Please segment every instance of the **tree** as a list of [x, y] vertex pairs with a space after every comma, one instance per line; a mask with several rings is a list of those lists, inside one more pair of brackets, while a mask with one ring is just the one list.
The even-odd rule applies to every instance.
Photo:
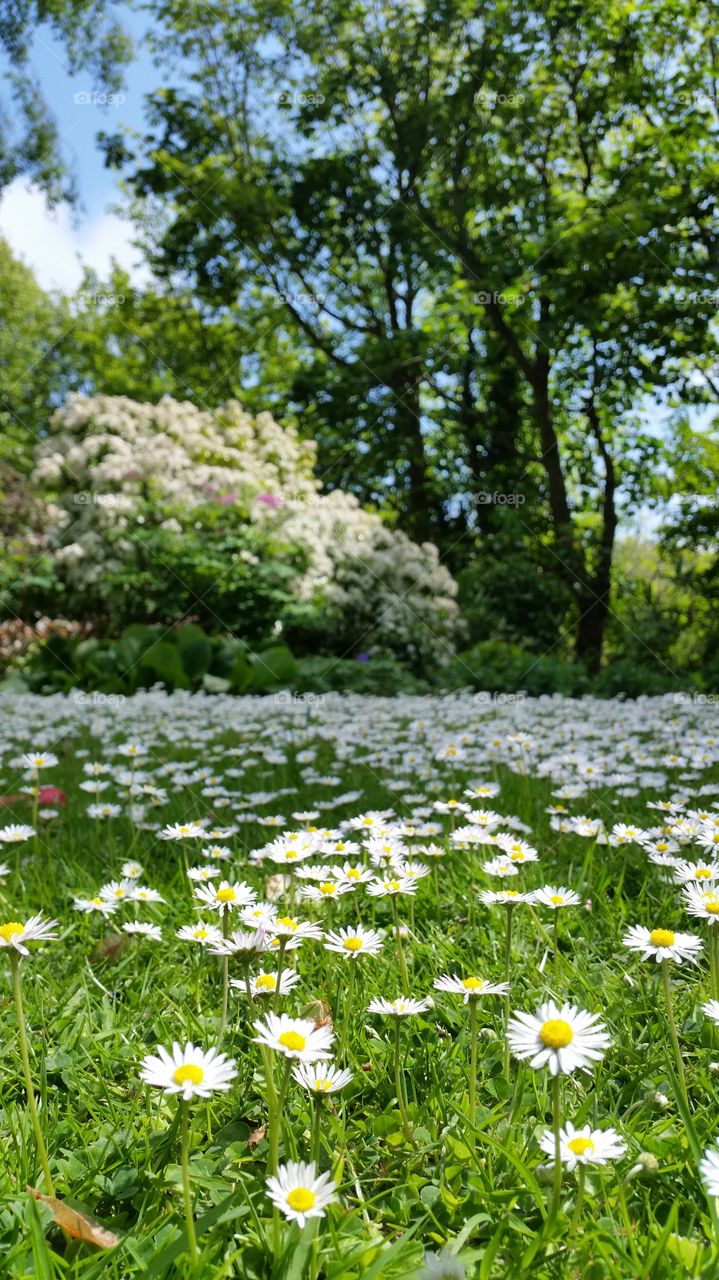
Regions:
[[235, 306], [252, 290], [281, 305], [312, 356], [295, 379], [294, 394], [318, 423], [321, 465], [331, 479], [352, 472], [364, 498], [382, 499], [416, 537], [437, 537], [449, 555], [453, 543], [493, 524], [495, 511], [477, 518], [472, 497], [501, 481], [500, 497], [515, 499], [514, 526], [573, 598], [577, 654], [593, 669], [599, 665], [609, 605], [618, 514], [650, 488], [659, 448], [651, 433], [641, 431], [638, 411], [646, 395], [676, 385], [678, 363], [703, 351], [717, 307], [703, 283], [716, 262], [716, 20], [709, 6], [684, 0], [496, 1], [434, 0], [403, 6], [367, 0], [265, 4], [220, 0], [210, 6], [156, 4], [159, 55], [180, 54], [190, 67], [191, 82], [156, 92], [150, 103], [149, 132], [134, 158], [118, 138], [106, 140], [112, 158], [125, 166], [139, 201], [151, 201], [153, 261], [159, 273], [189, 280], [209, 307]]

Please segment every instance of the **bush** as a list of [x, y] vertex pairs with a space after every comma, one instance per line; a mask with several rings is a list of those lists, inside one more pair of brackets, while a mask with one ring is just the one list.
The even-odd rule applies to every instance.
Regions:
[[70, 635], [53, 634], [20, 671], [30, 690], [43, 693], [66, 692], [76, 688], [93, 692], [125, 694], [160, 683], [168, 689], [205, 690], [209, 692], [253, 693], [272, 692], [294, 685], [297, 664], [288, 648], [282, 645], [268, 645], [256, 653], [242, 640], [231, 637], [209, 637], [197, 626], [188, 623], [169, 631], [135, 624], [125, 629], [117, 640], [105, 641], [95, 637], [80, 638]]
[[575, 697], [589, 690], [589, 679], [583, 667], [552, 655], [537, 655], [519, 645], [499, 640], [487, 640], [458, 655], [451, 665], [448, 675], [448, 684], [453, 688], [468, 687], [494, 693], [513, 693], [524, 692], [532, 696], [548, 693], [558, 693]]

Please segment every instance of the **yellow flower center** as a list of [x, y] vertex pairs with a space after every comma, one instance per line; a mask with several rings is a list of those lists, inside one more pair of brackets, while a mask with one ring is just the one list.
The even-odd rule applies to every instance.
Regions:
[[314, 1087], [316, 1092], [328, 1092], [331, 1087], [330, 1081], [323, 1078], [316, 1077]]
[[594, 1150], [595, 1146], [594, 1142], [590, 1138], [584, 1137], [577, 1137], [568, 1141], [567, 1146], [575, 1155], [582, 1155], [589, 1150]]
[[93, 905], [103, 905], [103, 899], [99, 897], [95, 897], [91, 899], [91, 901]]
[[336, 893], [336, 885], [332, 882], [324, 882], [320, 884], [320, 892], [324, 895], [332, 895]]
[[280, 1034], [279, 1038], [279, 1043], [284, 1047], [293, 1051], [301, 1051], [305, 1049], [306, 1043], [306, 1037], [295, 1031], [288, 1031]]
[[297, 850], [291, 849], [286, 851], [286, 860], [293, 860], [297, 858]]
[[555, 905], [561, 904], [564, 900], [562, 895], [550, 895], [550, 902]]
[[24, 925], [16, 921], [11, 921], [0, 926], [0, 937], [6, 942], [11, 942], [13, 938], [24, 932]]
[[504, 891], [505, 896], [511, 897], [518, 896], [518, 891], [509, 889]]
[[710, 870], [706, 868], [698, 868], [695, 873], [697, 879], [710, 879], [712, 874]]
[[569, 1023], [562, 1019], [551, 1019], [544, 1022], [540, 1031], [540, 1039], [546, 1047], [557, 1050], [569, 1045], [574, 1040], [574, 1032]]
[[306, 1212], [314, 1206], [315, 1202], [315, 1195], [309, 1188], [298, 1187], [290, 1191], [287, 1196], [287, 1202], [294, 1211], [301, 1212]]
[[343, 945], [345, 949], [351, 952], [359, 951], [363, 947], [362, 939], [356, 936], [349, 937], [344, 940]]
[[235, 900], [235, 890], [231, 887], [227, 887], [225, 888], [220, 888], [217, 892], [217, 900], [223, 902], [231, 902]]
[[297, 921], [294, 919], [287, 916], [285, 917], [279, 917], [277, 921], [278, 925], [279, 925], [294, 932], [297, 927]]
[[711, 914], [719, 914], [719, 898], [710, 897], [706, 900], [705, 905], [706, 910]]
[[194, 933], [194, 937], [198, 940], [204, 940], [208, 935], [208, 931], [203, 928], [199, 928]]
[[675, 935], [671, 930], [659, 929], [654, 929], [650, 934], [650, 943], [654, 946], [660, 948], [664, 948], [673, 946], [675, 941]]
[[355, 868], [350, 868], [346, 873], [347, 878], [354, 880], [359, 880], [360, 876], [360, 872]]
[[398, 880], [393, 880], [386, 883], [386, 887], [391, 890], [395, 892], [399, 890], [401, 886], [401, 882]]
[[189, 1082], [196, 1085], [201, 1084], [204, 1078], [204, 1072], [202, 1068], [192, 1063], [187, 1063], [177, 1068], [172, 1076], [175, 1083], [181, 1085]]
[[464, 979], [462, 984], [465, 989], [469, 991], [481, 990], [485, 985], [483, 981], [475, 977], [469, 977]]
[[274, 991], [276, 986], [276, 977], [271, 974], [261, 974], [257, 976], [255, 983], [257, 989], [270, 991]]

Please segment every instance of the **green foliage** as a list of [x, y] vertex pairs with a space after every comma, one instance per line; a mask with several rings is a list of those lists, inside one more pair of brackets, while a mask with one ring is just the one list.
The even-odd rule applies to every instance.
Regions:
[[576, 696], [589, 690], [589, 679], [583, 668], [577, 664], [550, 654], [538, 655], [518, 645], [499, 640], [487, 640], [458, 655], [451, 665], [449, 676], [455, 688], [470, 687], [491, 693], [510, 694], [525, 693], [532, 696], [548, 693]]
[[74, 593], [68, 588], [65, 608], [80, 616], [102, 617], [110, 630], [116, 631], [134, 621], [172, 625], [178, 618], [193, 617], [204, 630], [238, 631], [252, 643], [262, 641], [278, 619], [302, 617], [306, 609], [297, 605], [290, 586], [306, 566], [305, 553], [277, 532], [242, 519], [242, 512], [233, 511], [230, 517], [217, 503], [193, 509], [191, 524], [184, 513], [165, 506], [160, 510], [148, 501], [139, 520], [116, 536], [123, 548], [104, 573], [98, 574], [91, 589]]
[[166, 630], [135, 624], [126, 628], [116, 641], [52, 635], [22, 668], [22, 678], [30, 689], [44, 693], [79, 689], [110, 694], [127, 694], [160, 683], [167, 689], [204, 690], [209, 692], [256, 693], [274, 692], [293, 683], [297, 668], [292, 653], [285, 645], [271, 645], [254, 652], [245, 641], [234, 637], [210, 637], [194, 624], [185, 624]]
[[354, 659], [335, 659], [328, 657], [304, 657], [297, 661], [297, 673], [292, 687], [300, 694], [321, 694], [330, 692], [355, 693], [384, 696], [424, 694], [430, 692], [431, 686], [428, 681], [417, 677], [392, 654], [373, 651], [364, 662]]

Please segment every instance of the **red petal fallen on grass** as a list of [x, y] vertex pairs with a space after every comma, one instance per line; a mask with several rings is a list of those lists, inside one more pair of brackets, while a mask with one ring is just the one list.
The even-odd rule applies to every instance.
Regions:
[[42, 785], [39, 790], [39, 801], [41, 805], [49, 805], [58, 804], [64, 807], [67, 802], [67, 795], [60, 789], [51, 785]]
[[28, 1185], [26, 1190], [51, 1210], [55, 1222], [71, 1237], [97, 1246], [104, 1249], [113, 1248], [120, 1243], [119, 1238], [93, 1219], [69, 1206], [57, 1198], [43, 1194]]
[[[63, 807], [67, 804], [67, 795], [62, 790], [51, 785], [42, 785], [39, 790], [39, 805], [51, 805], [58, 804]], [[18, 803], [32, 803], [32, 797], [26, 793], [4, 796], [0, 796], [0, 807], [8, 807]]]

